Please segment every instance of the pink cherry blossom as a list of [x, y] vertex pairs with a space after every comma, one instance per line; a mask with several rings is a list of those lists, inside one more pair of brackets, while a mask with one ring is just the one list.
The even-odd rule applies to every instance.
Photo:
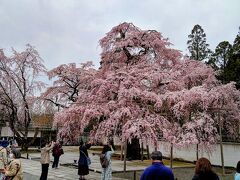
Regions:
[[[198, 61], [190, 60], [185, 57], [177, 50], [170, 48], [171, 44], [158, 32], [154, 30], [142, 30], [130, 23], [123, 23], [115, 27], [100, 40], [100, 46], [102, 47], [101, 60], [101, 66], [97, 72], [85, 83], [86, 88], [80, 88], [76, 102], [68, 107], [55, 114], [55, 123], [63, 127], [60, 132], [61, 136], [72, 141], [77, 140], [81, 133], [83, 133], [85, 128], [90, 127], [91, 131], [90, 135], [92, 139], [98, 141], [115, 136], [119, 137], [122, 141], [129, 140], [136, 137], [144, 142], [155, 144], [160, 139], [171, 143], [177, 147], [189, 146], [191, 144], [207, 145], [217, 143], [219, 136], [218, 128], [220, 123], [229, 134], [234, 134], [239, 122], [240, 93], [236, 89], [233, 83], [222, 85], [215, 77], [214, 71], [203, 63]], [[217, 113], [220, 113], [220, 121]]]

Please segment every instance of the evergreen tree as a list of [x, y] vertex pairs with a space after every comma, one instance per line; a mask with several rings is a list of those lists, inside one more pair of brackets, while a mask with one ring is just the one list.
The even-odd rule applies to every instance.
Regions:
[[226, 66], [227, 72], [227, 79], [230, 81], [234, 81], [236, 82], [236, 86], [239, 90], [240, 88], [240, 32], [239, 30], [238, 34], [235, 39], [233, 44], [232, 51], [231, 59], [230, 60], [228, 64], [227, 62], [227, 68]]
[[231, 57], [232, 57], [232, 45], [227, 41], [223, 41], [219, 43], [215, 50], [215, 54], [214, 52], [213, 57], [215, 58], [215, 62], [219, 69], [220, 69], [220, 73], [218, 78], [224, 83], [225, 83], [229, 82], [229, 78], [227, 77], [229, 73], [229, 68], [226, 66], [229, 65]]
[[232, 81], [236, 81], [236, 86], [239, 90], [240, 88], [240, 31], [239, 31], [232, 45], [227, 41], [223, 41], [219, 43], [215, 50], [215, 51], [210, 57], [207, 63], [209, 65], [214, 69], [219, 71], [217, 78], [223, 82], [223, 83], [227, 83]]
[[239, 31], [234, 41], [233, 46], [233, 52], [234, 54], [238, 54], [239, 56], [240, 52], [240, 28], [239, 26]]
[[209, 44], [206, 43], [206, 35], [204, 32], [204, 31], [201, 26], [197, 24], [193, 28], [190, 35], [188, 35], [189, 40], [187, 41], [188, 49], [190, 53], [190, 58], [193, 59], [200, 61], [208, 59], [208, 57], [211, 52], [212, 51], [208, 48]]

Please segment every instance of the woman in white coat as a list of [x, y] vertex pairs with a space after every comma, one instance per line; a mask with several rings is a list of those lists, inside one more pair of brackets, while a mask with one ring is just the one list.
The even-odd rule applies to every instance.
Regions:
[[101, 179], [102, 180], [112, 180], [112, 170], [111, 159], [112, 155], [114, 152], [113, 147], [112, 149], [112, 145], [104, 145], [102, 152], [102, 156], [108, 160], [108, 166], [104, 168], [102, 168]]

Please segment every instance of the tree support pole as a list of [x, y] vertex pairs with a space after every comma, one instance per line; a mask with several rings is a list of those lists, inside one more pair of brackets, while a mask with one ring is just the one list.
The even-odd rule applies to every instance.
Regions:
[[147, 151], [147, 158], [150, 159], [149, 147], [150, 146], [146, 145]]
[[124, 149], [124, 170], [123, 168], [124, 172], [125, 174], [126, 172], [126, 162], [127, 148], [127, 140], [125, 140]]
[[170, 167], [172, 170], [173, 166], [173, 144], [171, 143], [170, 157]]
[[196, 160], [200, 159], [199, 158], [199, 144], [197, 144], [196, 147]]
[[221, 157], [222, 171], [222, 175], [224, 176], [225, 175], [224, 162], [223, 150], [222, 137], [222, 126], [221, 128], [222, 124], [220, 122], [220, 113], [218, 113], [219, 127], [220, 141], [220, 145]]
[[121, 145], [121, 149], [120, 160], [123, 161], [123, 154], [124, 146], [122, 142]]

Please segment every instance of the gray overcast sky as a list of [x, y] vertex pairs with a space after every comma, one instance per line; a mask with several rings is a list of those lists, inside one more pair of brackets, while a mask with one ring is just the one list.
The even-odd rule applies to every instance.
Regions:
[[7, 51], [12, 47], [18, 50], [23, 50], [27, 42], [36, 47], [44, 61], [47, 68], [50, 69], [64, 63], [74, 62], [79, 63], [88, 60], [92, 60], [97, 67], [99, 67], [100, 55], [101, 50], [97, 42], [113, 27], [122, 22], [130, 22], [142, 29], [154, 29], [161, 32], [164, 37], [168, 37], [174, 48], [181, 50], [185, 53], [187, 48], [187, 36], [195, 24], [200, 24], [203, 28], [207, 36], [207, 41], [213, 50], [220, 41], [227, 40], [232, 43], [237, 34], [240, 23], [240, 0], [0, 0], [0, 47]]

